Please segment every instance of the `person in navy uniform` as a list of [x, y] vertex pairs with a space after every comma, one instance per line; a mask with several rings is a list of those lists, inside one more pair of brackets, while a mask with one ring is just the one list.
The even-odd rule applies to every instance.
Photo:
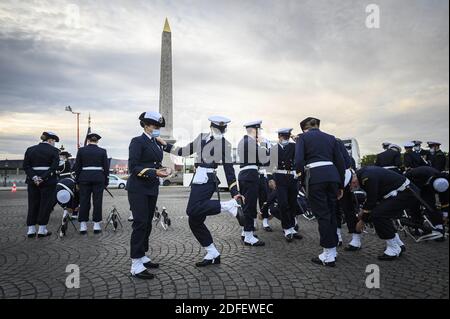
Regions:
[[70, 216], [75, 213], [78, 208], [79, 204], [79, 190], [75, 180], [70, 174], [69, 177], [60, 178], [56, 186], [56, 201], [64, 211], [63, 214], [63, 223], [61, 226], [61, 232], [64, 237], [67, 230], [67, 219], [72, 217]]
[[79, 185], [80, 201], [79, 217], [80, 227], [79, 232], [83, 235], [87, 234], [87, 223], [89, 220], [89, 214], [91, 206], [91, 197], [93, 206], [93, 219], [94, 224], [93, 229], [95, 234], [101, 233], [103, 193], [108, 184], [109, 168], [109, 162], [106, 150], [98, 146], [98, 142], [102, 137], [94, 132], [87, 135], [88, 145], [78, 150], [74, 166], [74, 171], [77, 183]]
[[245, 246], [265, 246], [265, 243], [254, 236], [255, 226], [255, 220], [257, 216], [257, 207], [258, 195], [260, 188], [260, 184], [259, 167], [268, 165], [270, 161], [269, 153], [268, 149], [259, 145], [262, 138], [260, 132], [262, 121], [256, 120], [244, 124], [247, 134], [241, 140], [238, 145], [238, 155], [240, 167], [239, 177], [238, 175], [240, 193], [246, 198], [245, 203], [243, 203], [243, 211], [245, 218], [245, 223], [242, 234]]
[[61, 151], [59, 154], [59, 164], [57, 172], [58, 179], [67, 178], [65, 177], [70, 177], [72, 173], [72, 168], [69, 159], [72, 155], [69, 152], [65, 151]]
[[28, 194], [28, 208], [27, 223], [28, 229], [27, 236], [30, 238], [36, 237], [36, 225], [39, 225], [38, 238], [50, 236], [52, 233], [47, 230], [47, 226], [51, 211], [54, 205], [54, 201], [57, 178], [56, 172], [59, 162], [59, 150], [54, 146], [56, 142], [59, 142], [59, 138], [55, 133], [49, 132], [43, 132], [41, 136], [41, 143], [30, 147], [26, 150], [23, 163], [23, 168], [26, 174], [26, 179]]
[[[162, 139], [158, 139], [165, 146], [165, 150], [179, 156], [187, 157], [196, 154], [195, 164], [196, 170], [194, 177], [191, 183], [191, 190], [186, 212], [189, 218], [189, 225], [191, 230], [195, 237], [206, 251], [206, 255], [201, 262], [196, 263], [197, 268], [221, 263], [220, 254], [214, 244], [212, 236], [205, 223], [207, 216], [213, 216], [225, 212], [237, 218], [241, 226], [244, 226], [244, 216], [239, 202], [246, 199], [239, 194], [232, 158], [232, 148], [230, 143], [225, 139], [224, 135], [228, 125], [231, 121], [227, 118], [222, 116], [211, 116], [209, 119], [210, 123], [210, 133], [201, 133], [195, 140], [184, 147], [175, 147]], [[211, 198], [218, 189], [218, 182], [216, 174], [216, 170], [219, 164], [223, 164], [229, 190], [233, 199], [226, 201], [212, 200]]]
[[[259, 168], [259, 181], [258, 200], [258, 204], [259, 208], [260, 216], [262, 220], [263, 228], [266, 232], [273, 232], [273, 231], [269, 223], [269, 216], [266, 209], [263, 213], [262, 209], [267, 201], [269, 192], [270, 191], [268, 181], [269, 183], [269, 173], [267, 169], [266, 165], [260, 165]], [[270, 154], [271, 144], [269, 140], [263, 138], [260, 144], [263, 148], [267, 149], [267, 154], [271, 155]]]
[[419, 151], [417, 150], [421, 147], [414, 146], [416, 145], [412, 142], [408, 142], [404, 144], [405, 151], [404, 156], [404, 165], [405, 171], [409, 170], [409, 169], [418, 167], [423, 166], [428, 166], [428, 164], [423, 158], [420, 154], [420, 149]]
[[[448, 207], [449, 191], [449, 173], [441, 172], [434, 168], [426, 166], [422, 166], [410, 170], [404, 175], [420, 189], [420, 196], [428, 205], [431, 210], [426, 208], [425, 213], [429, 220], [438, 231], [442, 233], [440, 239], [445, 240], [445, 235], [443, 213], [438, 209], [437, 205], [436, 196], [439, 197], [441, 204], [441, 209], [447, 207]], [[421, 224], [423, 223], [423, 219], [420, 208], [421, 205], [418, 201], [412, 212], [414, 220]]]
[[429, 151], [422, 148], [422, 146], [423, 142], [419, 140], [415, 140], [411, 142], [415, 145], [414, 146], [413, 151], [419, 154], [420, 156], [426, 164], [427, 165], [429, 166], [430, 164], [430, 153]]
[[378, 260], [389, 261], [394, 260], [406, 251], [405, 245], [400, 239], [394, 226], [393, 220], [402, 216], [404, 210], [409, 209], [413, 209], [417, 204], [417, 199], [413, 192], [417, 192], [418, 188], [409, 181], [405, 176], [383, 168], [375, 166], [369, 166], [359, 169], [352, 179], [352, 190], [362, 189], [366, 192], [367, 198], [359, 215], [359, 219], [356, 229], [362, 232], [366, 223], [371, 221], [378, 236], [382, 239], [386, 241], [386, 249], [382, 255], [378, 256]]
[[427, 142], [429, 148], [430, 160], [431, 166], [441, 172], [445, 171], [446, 170], [447, 158], [444, 152], [440, 149], [441, 143], [437, 142]]
[[347, 251], [356, 251], [361, 249], [361, 232], [356, 231], [356, 225], [358, 221], [356, 216], [353, 195], [350, 189], [350, 183], [352, 175], [356, 169], [356, 165], [354, 160], [349, 154], [342, 140], [337, 139], [339, 149], [343, 157], [346, 169], [345, 174], [344, 193], [342, 198], [338, 202], [337, 207], [337, 224], [338, 246], [341, 246], [343, 241], [341, 232], [342, 220], [342, 214], [346, 223], [349, 233], [352, 234], [352, 239], [348, 246], [344, 248]]
[[401, 149], [396, 145], [391, 143], [390, 142], [386, 149], [385, 147], [385, 143], [383, 143], [383, 145], [384, 151], [376, 155], [375, 166], [383, 167], [383, 168], [392, 170], [398, 173], [401, 173], [400, 166], [401, 168]]
[[287, 242], [291, 242], [295, 239], [302, 239], [303, 237], [296, 231], [296, 217], [300, 210], [297, 200], [298, 190], [298, 181], [295, 169], [296, 148], [295, 143], [290, 142], [293, 128], [283, 128], [278, 130], [278, 143], [272, 150], [271, 159], [272, 177], [276, 184], [276, 188], [278, 204], [281, 216], [281, 222], [285, 238]]
[[307, 198], [312, 211], [318, 221], [320, 237], [320, 244], [323, 248], [323, 253], [312, 259], [312, 262], [325, 266], [334, 267], [337, 254], [336, 248], [338, 244], [336, 212], [337, 200], [341, 199], [343, 195], [344, 182], [345, 176], [345, 163], [339, 148], [338, 142], [334, 136], [325, 133], [320, 130], [320, 120], [312, 117], [308, 117], [299, 124], [303, 132], [297, 137], [296, 148], [296, 162], [295, 160], [297, 174], [303, 178]]
[[159, 268], [159, 264], [152, 262], [150, 257], [146, 255], [149, 249], [149, 239], [152, 229], [152, 222], [154, 215], [159, 192], [159, 178], [165, 178], [170, 174], [170, 170], [162, 167], [163, 153], [163, 146], [158, 140], [160, 133], [160, 128], [165, 127], [166, 122], [162, 115], [157, 112], [152, 111], [142, 113], [139, 117], [140, 125], [144, 131], [142, 135], [132, 139], [129, 148], [129, 158], [128, 163], [130, 176], [128, 180], [126, 188], [128, 193], [128, 199], [133, 218], [132, 223], [132, 232], [130, 241], [131, 273], [135, 277], [143, 279], [153, 279], [154, 275], [147, 270]]

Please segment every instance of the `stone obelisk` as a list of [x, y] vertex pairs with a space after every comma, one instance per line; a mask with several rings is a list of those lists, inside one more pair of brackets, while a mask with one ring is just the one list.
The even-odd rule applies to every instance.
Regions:
[[[171, 144], [175, 143], [175, 140], [173, 136], [173, 106], [172, 83], [172, 54], [171, 31], [168, 19], [166, 18], [162, 34], [161, 57], [160, 82], [160, 90], [159, 111], [166, 120], [166, 126], [161, 129], [161, 137]], [[173, 167], [173, 163], [170, 158], [169, 154], [165, 153], [163, 163], [164, 166], [169, 167]]]

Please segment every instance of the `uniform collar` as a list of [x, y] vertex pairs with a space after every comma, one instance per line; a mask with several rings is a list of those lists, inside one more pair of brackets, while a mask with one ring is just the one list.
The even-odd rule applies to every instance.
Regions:
[[145, 131], [142, 133], [150, 139], [150, 141], [154, 141], [154, 138], [146, 132]]

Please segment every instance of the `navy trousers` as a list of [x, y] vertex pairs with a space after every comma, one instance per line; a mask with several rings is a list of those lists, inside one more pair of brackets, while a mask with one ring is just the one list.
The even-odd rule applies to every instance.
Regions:
[[254, 220], [257, 216], [257, 206], [259, 187], [259, 180], [254, 181], [240, 181], [239, 184], [240, 193], [245, 197], [245, 202], [243, 205], [243, 211], [245, 219], [244, 231], [255, 231]]
[[210, 200], [216, 190], [216, 182], [211, 177], [206, 184], [191, 184], [191, 190], [186, 212], [189, 218], [189, 224], [191, 231], [202, 247], [208, 247], [214, 242], [211, 234], [205, 223], [206, 217], [216, 215], [221, 212], [221, 206], [219, 200]]
[[89, 222], [89, 214], [91, 206], [91, 199], [92, 197], [93, 211], [93, 222], [102, 222], [102, 214], [103, 192], [105, 187], [104, 183], [94, 183], [84, 182], [79, 184], [80, 207], [79, 214], [79, 222]]
[[28, 205], [27, 226], [42, 225], [47, 225], [49, 220], [50, 214], [54, 205], [54, 200], [56, 197], [55, 191], [56, 189], [56, 185], [43, 185], [38, 187], [34, 183], [30, 182], [27, 187], [28, 191]]
[[152, 196], [150, 195], [128, 192], [128, 199], [133, 216], [132, 231], [130, 244], [131, 250], [130, 254], [132, 259], [137, 259], [145, 256], [145, 254], [149, 249], [149, 239], [152, 229], [152, 221], [153, 219], [157, 201], [157, 196]]
[[309, 185], [309, 191], [308, 198], [311, 209], [318, 222], [320, 238], [320, 245], [324, 248], [332, 248], [337, 247], [338, 242], [337, 229], [336, 207], [337, 203], [338, 185], [337, 183], [328, 182], [324, 183], [321, 183]]
[[265, 202], [267, 201], [269, 189], [268, 184], [268, 179], [262, 174], [260, 174], [259, 179], [258, 201], [259, 208], [262, 213], [262, 217], [264, 218], [268, 218], [269, 217], [267, 213], [262, 211], [262, 208]]
[[295, 227], [295, 217], [300, 213], [300, 209], [298, 205], [297, 198], [298, 192], [297, 185], [296, 181], [292, 175], [279, 174], [275, 174], [275, 181], [277, 185], [277, 193], [278, 207], [280, 211], [281, 223], [283, 229], [289, 229]]

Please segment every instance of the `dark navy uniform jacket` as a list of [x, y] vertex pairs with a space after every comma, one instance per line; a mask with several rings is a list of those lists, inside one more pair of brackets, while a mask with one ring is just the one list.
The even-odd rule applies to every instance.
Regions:
[[299, 135], [296, 144], [296, 158], [295, 163], [297, 172], [303, 176], [305, 171], [305, 165], [321, 161], [330, 161], [335, 165], [332, 165], [314, 168], [310, 170], [310, 184], [315, 184], [327, 182], [337, 182], [343, 189], [345, 174], [345, 162], [339, 148], [338, 142], [334, 136], [325, 133], [317, 129], [313, 128], [307, 132]]
[[58, 177], [61, 178], [68, 177], [70, 174], [72, 170], [71, 169], [70, 161], [69, 160], [65, 160], [62, 164], [58, 166], [57, 173]]
[[[272, 164], [275, 165], [274, 169], [279, 170], [285, 170], [291, 172], [296, 172], [295, 160], [296, 148], [296, 144], [291, 142], [284, 146], [279, 143], [272, 148], [271, 157], [271, 162], [275, 162]], [[294, 175], [290, 174], [279, 174], [275, 172], [270, 176], [270, 179], [275, 179], [278, 186], [279, 185], [287, 185], [294, 181]]]
[[431, 187], [436, 178], [444, 178], [448, 179], [449, 175], [438, 170], [434, 168], [426, 166], [423, 166], [408, 170], [404, 175], [413, 182], [417, 187], [422, 188], [431, 185]]
[[[58, 167], [59, 163], [59, 150], [53, 146], [47, 143], [43, 142], [28, 148], [26, 151], [23, 164], [23, 168], [27, 176], [26, 183], [33, 183], [32, 179], [35, 175], [41, 177], [44, 181], [43, 185], [49, 185], [56, 184], [57, 180], [56, 171]], [[49, 167], [45, 170], [34, 170], [33, 167]]]
[[[196, 154], [195, 163], [196, 168], [200, 167], [207, 168], [217, 169], [220, 163], [223, 165], [230, 192], [233, 197], [239, 194], [237, 186], [235, 171], [233, 166], [232, 153], [232, 148], [231, 143], [224, 138], [218, 139], [214, 139], [209, 133], [201, 133], [194, 141], [183, 147], [175, 147], [171, 144], [169, 144], [165, 147], [165, 151], [170, 152], [175, 155], [184, 157]], [[215, 183], [214, 174], [208, 174], [209, 180], [208, 182]]]
[[447, 159], [445, 154], [442, 150], [438, 150], [435, 154], [430, 155], [431, 166], [436, 169], [442, 172], [443, 170], [445, 172]]
[[380, 153], [376, 156], [375, 165], [375, 166], [384, 167], [394, 166], [400, 168], [401, 166], [401, 155], [399, 152], [392, 149], [388, 149]]
[[129, 155], [128, 164], [130, 176], [128, 180], [126, 188], [129, 192], [157, 196], [159, 192], [159, 186], [160, 184], [158, 176], [156, 174], [156, 170], [162, 168], [163, 152], [163, 146], [157, 142], [154, 138], [151, 138], [144, 133], [141, 136], [135, 137], [131, 140], [129, 147]]
[[[261, 167], [268, 166], [270, 162], [270, 153], [268, 149], [263, 147], [259, 146], [254, 138], [247, 135], [245, 135], [241, 140], [238, 145], [238, 153], [240, 168], [248, 166], [254, 166]], [[239, 181], [251, 181], [255, 182], [259, 180], [259, 173], [258, 169], [250, 169], [246, 170], [240, 171], [239, 176]]]
[[[87, 146], [83, 147], [78, 150], [76, 160], [74, 166], [74, 171], [76, 178], [77, 183], [103, 183], [108, 184], [109, 168], [109, 162], [106, 150], [94, 144], [88, 144]], [[86, 167], [101, 167], [103, 170], [82, 170]]]
[[402, 186], [406, 181], [406, 177], [393, 171], [376, 166], [367, 166], [357, 171], [357, 176], [361, 187], [367, 194], [367, 199], [363, 207], [365, 210], [372, 210], [383, 197]]
[[411, 152], [406, 152], [404, 155], [404, 166], [406, 169], [419, 167], [422, 166], [428, 166], [428, 163], [424, 161], [420, 154], [421, 153], [413, 152], [415, 151]]

